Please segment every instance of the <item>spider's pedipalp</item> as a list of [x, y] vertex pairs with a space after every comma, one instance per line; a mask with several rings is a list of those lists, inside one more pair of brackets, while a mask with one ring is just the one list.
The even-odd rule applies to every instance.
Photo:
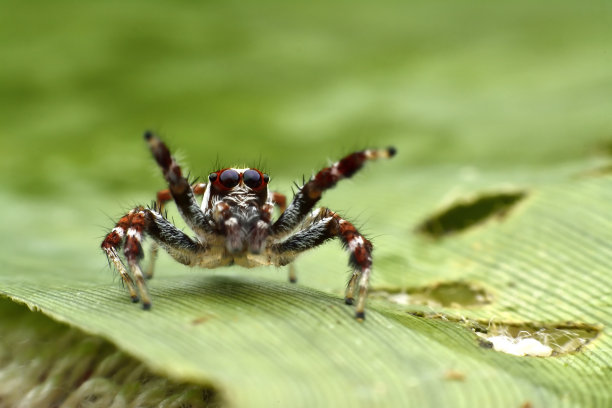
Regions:
[[274, 192], [270, 192], [270, 200], [273, 204], [278, 206], [280, 210], [281, 214], [282, 213], [286, 210], [287, 202], [286, 196], [280, 193], [273, 191]]
[[270, 203], [267, 203], [262, 206], [260, 219], [256, 222], [248, 236], [248, 248], [250, 253], [255, 254], [259, 254], [264, 250], [267, 237], [268, 239], [271, 218], [274, 209], [274, 205]]

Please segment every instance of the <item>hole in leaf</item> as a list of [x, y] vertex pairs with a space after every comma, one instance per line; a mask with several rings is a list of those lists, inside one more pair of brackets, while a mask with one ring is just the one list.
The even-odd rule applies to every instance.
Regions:
[[382, 297], [396, 304], [405, 305], [413, 304], [424, 305], [431, 307], [450, 307], [455, 308], [481, 306], [491, 302], [491, 296], [483, 289], [474, 284], [461, 281], [454, 282], [443, 282], [428, 286], [409, 288], [403, 291], [396, 289], [388, 289], [373, 291], [372, 296], [377, 296]]
[[460, 232], [472, 226], [483, 222], [492, 217], [504, 217], [515, 204], [526, 196], [526, 192], [522, 191], [516, 192], [507, 192], [483, 194], [473, 199], [467, 200], [460, 200], [456, 202], [448, 208], [432, 216], [424, 221], [416, 228], [417, 232], [434, 238], [439, 239], [452, 234]]
[[468, 319], [464, 317], [438, 313], [426, 313], [421, 310], [409, 313], [415, 317], [453, 322], [471, 331], [477, 335], [476, 339], [479, 346], [508, 354], [519, 356], [548, 357], [553, 357], [581, 351], [587, 345], [597, 338], [602, 331], [600, 326], [579, 322], [549, 323], [525, 322], [495, 322], [491, 320], [482, 320]]
[[553, 325], [539, 325], [527, 323], [522, 324], [488, 323], [485, 328], [479, 323], [472, 327], [481, 340], [481, 345], [497, 351], [518, 356], [527, 356], [544, 357], [557, 356], [578, 351], [597, 337], [601, 330], [594, 326], [581, 323]]

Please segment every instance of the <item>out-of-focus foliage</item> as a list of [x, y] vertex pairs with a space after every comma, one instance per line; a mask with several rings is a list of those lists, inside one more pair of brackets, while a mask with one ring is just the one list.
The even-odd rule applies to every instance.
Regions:
[[274, 174], [292, 179], [351, 149], [369, 144], [395, 143], [402, 153], [396, 159], [404, 165], [447, 163], [512, 164], [517, 162], [538, 165], [576, 159], [601, 147], [610, 138], [611, 80], [610, 39], [610, 4], [604, 0], [581, 3], [562, 1], [493, 3], [480, 1], [291, 2], [133, 2], [7, 1], [0, 3], [0, 83], [1, 174], [4, 190], [53, 197], [60, 191], [81, 192], [94, 190], [110, 194], [149, 190], [160, 186], [149, 169], [150, 160], [138, 137], [146, 127], [158, 130], [185, 153], [197, 174], [209, 171], [215, 161], [253, 163], [262, 158]]
[[130, 357], [101, 338], [87, 335], [76, 329], [69, 329], [39, 313], [32, 313], [26, 308], [2, 298], [0, 307], [0, 406], [5, 407], [71, 407], [84, 406], [95, 408], [133, 406], [198, 407], [217, 406], [222, 404], [214, 390], [203, 386], [175, 383], [171, 380], [152, 374], [142, 362]]

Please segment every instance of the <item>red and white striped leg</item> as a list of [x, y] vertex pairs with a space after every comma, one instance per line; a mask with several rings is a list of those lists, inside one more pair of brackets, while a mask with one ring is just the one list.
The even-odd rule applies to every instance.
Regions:
[[354, 225], [347, 221], [341, 218], [335, 213], [330, 212], [334, 218], [338, 223], [339, 229], [339, 235], [345, 247], [350, 253], [349, 263], [353, 268], [353, 273], [346, 290], [345, 299], [346, 304], [353, 304], [356, 281], [359, 280], [359, 296], [356, 308], [356, 318], [361, 320], [365, 319], [365, 301], [366, 301], [372, 264], [372, 253], [373, 247], [370, 241], [358, 232]]
[[[137, 207], [121, 218], [114, 229], [106, 236], [101, 245], [109, 259], [116, 267], [128, 287], [132, 301], [138, 302], [140, 298], [144, 309], [150, 309], [151, 301], [146, 285], [144, 276], [139, 263], [143, 257], [142, 241], [146, 235], [154, 239], [156, 243], [160, 245], [177, 261], [190, 266], [194, 261], [206, 248], [199, 243], [194, 241], [166, 220], [158, 213], [142, 207]], [[117, 252], [123, 244], [124, 256], [130, 269], [128, 273]]]
[[365, 317], [365, 305], [372, 264], [372, 252], [373, 248], [371, 242], [361, 235], [353, 225], [329, 209], [322, 208], [312, 213], [309, 226], [303, 230], [297, 232], [281, 242], [273, 245], [269, 248], [277, 255], [276, 263], [284, 265], [292, 261], [298, 255], [321, 244], [330, 239], [338, 237], [349, 254], [349, 264], [354, 270], [346, 292], [345, 303], [354, 304], [354, 293], [357, 286], [359, 287], [359, 296], [355, 312], [356, 318], [362, 321]]
[[167, 146], [151, 132], [146, 132], [144, 137], [148, 144], [153, 156], [160, 167], [164, 176], [168, 184], [170, 194], [175, 203], [180, 214], [187, 224], [199, 237], [204, 238], [214, 230], [208, 223], [204, 215], [195, 199], [193, 190], [187, 179], [182, 175], [182, 171], [176, 160], [171, 154]]
[[139, 265], [139, 261], [143, 258], [143, 253], [142, 244], [143, 234], [146, 222], [145, 215], [145, 209], [142, 207], [135, 209], [130, 221], [130, 226], [127, 231], [126, 239], [124, 245], [124, 254], [136, 283], [140, 296], [143, 308], [148, 310], [151, 305], [151, 300], [146, 285], [143, 273]]
[[271, 234], [278, 238], [287, 235], [305, 219], [320, 199], [324, 191], [333, 188], [341, 179], [352, 177], [367, 161], [382, 158], [388, 158], [393, 157], [396, 153], [395, 148], [391, 147], [384, 149], [370, 149], [350, 154], [332, 165], [321, 170], [306, 183], [302, 187], [298, 192], [289, 206], [272, 226], [272, 230]]
[[122, 278], [129, 291], [130, 296], [133, 302], [139, 302], [139, 297], [134, 286], [134, 281], [126, 269], [118, 253], [119, 248], [122, 246], [124, 239], [127, 241], [126, 237], [131, 230], [130, 229], [135, 210], [133, 210], [121, 218], [113, 229], [102, 242], [101, 247], [106, 254], [110, 262], [112, 262]]

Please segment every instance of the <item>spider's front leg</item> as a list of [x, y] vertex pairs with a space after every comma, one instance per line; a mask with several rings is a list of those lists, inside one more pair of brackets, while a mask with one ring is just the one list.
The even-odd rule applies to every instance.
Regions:
[[356, 286], [359, 285], [359, 296], [356, 308], [356, 319], [361, 320], [365, 319], [365, 305], [372, 265], [372, 253], [373, 247], [370, 241], [358, 232], [354, 225], [347, 221], [331, 210], [325, 208], [321, 208], [311, 214], [308, 227], [295, 233], [282, 242], [273, 245], [269, 248], [276, 256], [276, 262], [280, 265], [284, 265], [294, 260], [300, 253], [317, 246], [330, 239], [338, 237], [349, 254], [349, 265], [354, 269], [348, 284], [345, 297], [345, 303], [350, 305], [354, 303]]
[[175, 202], [180, 214], [190, 228], [203, 240], [208, 236], [213, 233], [213, 228], [206, 218], [195, 199], [193, 190], [187, 179], [183, 175], [180, 167], [165, 144], [151, 132], [146, 132], [144, 136], [155, 159], [161, 169], [165, 179], [168, 183], [169, 191], [172, 198]]
[[[311, 212], [315, 205], [321, 198], [324, 191], [333, 188], [340, 180], [351, 177], [362, 168], [366, 161], [392, 157], [396, 154], [396, 150], [393, 146], [385, 149], [369, 149], [353, 153], [343, 158], [329, 167], [322, 169], [300, 188], [289, 206], [271, 227], [271, 237], [275, 239], [281, 239], [291, 233], [305, 218]], [[290, 282], [298, 281], [294, 270], [291, 266], [290, 271]], [[349, 284], [349, 289], [354, 289], [357, 278], [354, 274]], [[347, 302], [352, 301], [351, 298], [347, 297]], [[369, 272], [361, 275], [369, 276]]]
[[[165, 207], [166, 203], [172, 200], [172, 196], [169, 189], [165, 189], [158, 192], [156, 196], [155, 206], [154, 210], [160, 214], [164, 214]], [[149, 253], [149, 262], [144, 276], [149, 280], [153, 277], [155, 265], [159, 249], [159, 245], [154, 241], [151, 245]], [[204, 194], [206, 187], [206, 183], [194, 183], [191, 187], [194, 195], [200, 195]]]
[[[147, 290], [143, 273], [140, 266], [140, 261], [143, 257], [142, 242], [144, 236], [149, 236], [154, 239], [156, 243], [160, 245], [178, 262], [188, 265], [205, 249], [200, 243], [194, 241], [166, 220], [157, 212], [141, 207], [137, 207], [121, 218], [113, 229], [102, 242], [101, 247], [120, 274], [129, 291], [132, 301], [137, 302], [141, 300], [144, 309], [149, 309], [151, 305], [151, 300]], [[127, 271], [119, 255], [120, 246], [123, 246], [125, 258], [129, 267], [131, 274]], [[134, 279], [136, 284], [137, 290], [134, 286]]]
[[350, 154], [332, 165], [321, 170], [307, 182], [302, 186], [287, 209], [283, 212], [279, 218], [271, 227], [271, 235], [277, 238], [284, 236], [292, 232], [310, 212], [321, 198], [324, 191], [332, 188], [342, 179], [352, 177], [356, 172], [362, 168], [366, 161], [382, 158], [389, 158], [394, 156], [396, 152], [395, 148], [390, 147], [386, 149], [370, 149]]

